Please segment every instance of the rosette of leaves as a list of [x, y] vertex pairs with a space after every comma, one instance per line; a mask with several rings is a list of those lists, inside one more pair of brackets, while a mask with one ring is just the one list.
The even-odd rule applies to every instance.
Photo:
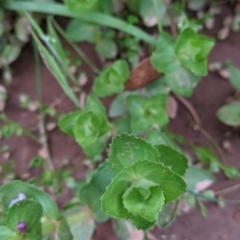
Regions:
[[127, 62], [123, 60], [118, 60], [113, 63], [110, 67], [108, 67], [102, 72], [100, 76], [95, 79], [93, 87], [93, 91], [100, 97], [104, 97], [112, 95], [116, 93], [118, 93], [122, 92], [124, 88], [124, 84], [127, 80], [130, 74], [129, 68]]
[[151, 62], [156, 70], [162, 73], [168, 74], [172, 74], [182, 68], [186, 71], [188, 70], [192, 73], [198, 76], [205, 76], [207, 73], [207, 58], [209, 53], [214, 45], [214, 41], [212, 38], [201, 35], [196, 32], [190, 28], [185, 28], [179, 35], [176, 42], [172, 37], [166, 33], [162, 33], [158, 40], [156, 49], [153, 53], [151, 57]]
[[[123, 134], [114, 138], [110, 147], [110, 153], [106, 162], [109, 166], [112, 172], [116, 174], [112, 181], [107, 187], [105, 192], [101, 198], [101, 202], [102, 210], [111, 217], [122, 219], [130, 219], [137, 228], [145, 230], [152, 228], [155, 224], [164, 205], [169, 203], [178, 198], [186, 191], [186, 185], [181, 176], [184, 174], [187, 168], [187, 161], [186, 157], [167, 146], [158, 145], [158, 149], [153, 146], [141, 138], [137, 138], [133, 135]], [[97, 182], [94, 187], [99, 188]]]
[[162, 126], [160, 127], [165, 126], [168, 122], [168, 118], [165, 108], [166, 110], [166, 94], [157, 94], [150, 97], [143, 96], [139, 94], [135, 94], [137, 95], [131, 95], [127, 97], [127, 109], [130, 115], [130, 122], [131, 130], [135, 133], [143, 132], [143, 131], [147, 130], [153, 125]]
[[85, 152], [89, 155], [93, 156], [98, 154], [102, 152], [105, 146], [107, 138], [107, 134], [109, 133], [110, 129], [106, 114], [105, 109], [100, 101], [93, 95], [89, 95], [85, 106], [83, 110], [79, 111], [72, 112], [60, 119], [59, 124], [60, 129], [72, 137], [74, 137], [77, 142], [83, 147]]

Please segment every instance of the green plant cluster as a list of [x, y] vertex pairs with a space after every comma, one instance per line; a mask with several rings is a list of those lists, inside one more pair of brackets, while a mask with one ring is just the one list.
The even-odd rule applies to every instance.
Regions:
[[[204, 217], [208, 213], [201, 198], [218, 202], [212, 191], [199, 192], [198, 187], [202, 181], [215, 182], [213, 174], [222, 170], [228, 178], [237, 178], [240, 174], [239, 170], [233, 166], [223, 164], [219, 159], [219, 154], [208, 148], [194, 145], [183, 138], [168, 131], [169, 115], [167, 108], [171, 96], [190, 97], [199, 83], [201, 76], [206, 76], [208, 72], [207, 62], [208, 56], [215, 43], [214, 39], [199, 33], [204, 20], [189, 19], [184, 13], [186, 6], [194, 12], [203, 8], [205, 1], [175, 1], [169, 4], [162, 0], [126, 0], [123, 4], [118, 1], [107, 0], [103, 2], [95, 0], [65, 0], [61, 3], [34, 1], [11, 1], [4, 3], [0, 9], [0, 45], [0, 67], [6, 68], [17, 58], [24, 43], [28, 41], [30, 35], [33, 42], [37, 73], [39, 70], [39, 54], [65, 93], [76, 107], [72, 112], [64, 113], [44, 104], [39, 96], [37, 110], [39, 117], [40, 132], [44, 134], [44, 121], [46, 116], [54, 119], [61, 131], [73, 138], [82, 148], [88, 160], [83, 163], [90, 165], [91, 170], [86, 172], [84, 182], [72, 178], [73, 169], [55, 170], [48, 155], [45, 159], [37, 155], [30, 163], [30, 168], [43, 168], [42, 177], [29, 179], [29, 183], [14, 180], [2, 185], [0, 189], [0, 240], [54, 240], [91, 239], [96, 222], [103, 222], [112, 217], [119, 239], [130, 240], [119, 229], [129, 229], [129, 219], [134, 227], [145, 232], [157, 225], [162, 228], [170, 224], [177, 214], [178, 205], [182, 201], [192, 208], [198, 203]], [[139, 52], [144, 48], [153, 68], [163, 75], [140, 90], [125, 91], [125, 85], [131, 75], [131, 68], [136, 66], [142, 56]], [[216, 116], [225, 124], [235, 127], [240, 126], [240, 112], [238, 94], [240, 87], [239, 79], [240, 71], [229, 61], [226, 66], [229, 74], [230, 83], [237, 91], [235, 101], [220, 108]], [[65, 39], [84, 61], [92, 68], [94, 75], [92, 91], [80, 102], [77, 95], [85, 96], [81, 80], [73, 69], [79, 68], [80, 62], [70, 58], [69, 50], [63, 47], [61, 38]], [[7, 138], [14, 134], [19, 136], [24, 134], [46, 147], [47, 141], [43, 135], [40, 140], [30, 131], [1, 114], [0, 119], [4, 124], [0, 127], [0, 137]], [[75, 196], [64, 207], [60, 212], [56, 203], [46, 192], [30, 183], [40, 183], [55, 193], [59, 197], [64, 184], [74, 192]], [[76, 43], [87, 42], [94, 45], [96, 51], [106, 65], [101, 72]], [[4, 9], [18, 11], [21, 15], [17, 16], [12, 27], [8, 27], [3, 20], [7, 15]], [[194, 166], [188, 156], [182, 151], [179, 145], [189, 146], [193, 151], [195, 158], [201, 162], [201, 167]], [[64, 31], [52, 15], [58, 15], [72, 18]], [[158, 27], [159, 33], [156, 39], [138, 27], [142, 25], [149, 27]], [[39, 24], [39, 13], [46, 15], [46, 30], [42, 29]], [[25, 97], [20, 106], [26, 109], [32, 100]], [[110, 106], [106, 108], [102, 101], [106, 96], [112, 99]], [[166, 26], [171, 27], [172, 35], [162, 29]], [[214, 146], [214, 141], [208, 137]], [[41, 77], [37, 74], [38, 82]], [[2, 151], [8, 152], [5, 147]]]

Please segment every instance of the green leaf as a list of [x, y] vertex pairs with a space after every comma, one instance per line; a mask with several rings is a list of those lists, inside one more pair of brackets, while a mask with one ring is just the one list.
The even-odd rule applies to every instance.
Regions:
[[74, 127], [76, 124], [78, 119], [81, 115], [81, 112], [79, 111], [74, 111], [76, 112], [72, 112], [61, 118], [60, 119], [58, 123], [58, 125], [62, 131], [71, 136], [72, 137], [74, 137], [74, 133], [73, 131]]
[[100, 33], [99, 28], [95, 25], [88, 23], [78, 19], [72, 19], [67, 26], [66, 33], [68, 40], [74, 42], [80, 42], [85, 41], [91, 43], [95, 43], [96, 41], [99, 37]]
[[104, 97], [109, 96], [116, 93], [120, 93], [124, 88], [124, 84], [127, 80], [130, 74], [129, 68], [127, 62], [123, 60], [119, 60], [114, 62], [111, 66], [107, 68], [102, 72], [100, 76], [95, 79], [93, 87], [93, 91], [100, 97]]
[[118, 173], [123, 169], [129, 166], [134, 164], [135, 162], [143, 160], [149, 160], [153, 161], [160, 162], [159, 156], [156, 148], [154, 148], [151, 144], [140, 138], [135, 137], [134, 135], [122, 134], [122, 135], [114, 137], [110, 146], [110, 153], [109, 153], [107, 161], [110, 167], [113, 171], [113, 172]]
[[152, 128], [148, 133], [145, 138], [145, 140], [149, 142], [153, 145], [155, 146], [157, 145], [161, 145], [172, 146], [171, 142], [170, 141], [166, 135], [167, 134], [165, 134], [154, 128]]
[[158, 217], [157, 221], [157, 225], [161, 228], [164, 228], [170, 225], [174, 220], [178, 211], [179, 201], [180, 200], [175, 201], [175, 202], [164, 205], [161, 212], [160, 211]]
[[42, 207], [37, 201], [33, 200], [23, 200], [21, 201], [16, 203], [10, 208], [8, 212], [6, 221], [9, 228], [14, 231], [18, 231], [17, 228], [19, 223], [22, 222], [26, 224], [26, 232], [22, 233], [25, 235], [25, 239], [28, 240], [36, 239], [37, 240], [42, 240], [42, 227], [40, 221], [40, 220], [42, 216]]
[[65, 64], [66, 65], [68, 65], [68, 60], [66, 56], [66, 52], [65, 52], [61, 42], [53, 26], [52, 25], [52, 19], [50, 16], [47, 20], [47, 31], [48, 35], [50, 38], [51, 45], [52, 45], [54, 49], [57, 53], [58, 55]]
[[163, 0], [160, 0], [156, 1], [157, 8], [155, 9], [154, 10], [154, 5], [152, 1], [150, 1], [140, 0], [139, 13], [140, 15], [143, 19], [145, 25], [149, 27], [152, 27], [156, 25], [157, 24], [157, 20], [155, 12], [156, 9], [159, 16], [159, 21], [162, 23], [167, 17], [168, 19], [166, 6]]
[[174, 50], [174, 44], [175, 44], [174, 40], [171, 36], [166, 33], [162, 33], [159, 38], [157, 42], [157, 48], [152, 54], [150, 59], [151, 63], [156, 70], [161, 73], [170, 73], [174, 72], [180, 68], [180, 64], [175, 55]]
[[189, 166], [184, 176], [184, 179], [187, 185], [188, 190], [195, 191], [193, 192], [198, 192], [199, 190], [199, 185], [200, 183], [204, 183], [204, 186], [208, 186], [212, 184], [215, 180], [214, 176], [210, 172], [205, 170], [206, 169], [199, 168], [195, 166]]
[[129, 116], [118, 117], [114, 122], [114, 125], [116, 129], [116, 134], [131, 133], [130, 120]]
[[15, 46], [8, 44], [6, 44], [6, 46], [5, 44], [1, 53], [1, 58], [3, 62], [4, 65], [8, 65], [15, 61], [18, 57], [20, 55], [21, 49], [19, 46]]
[[177, 95], [179, 95], [185, 97], [189, 97], [193, 94], [194, 88], [198, 85], [199, 81], [199, 77], [192, 73], [186, 69], [182, 67], [175, 71], [176, 72], [166, 74], [164, 78], [165, 82], [169, 85], [172, 91]]
[[229, 74], [229, 80], [231, 84], [236, 90], [240, 90], [240, 72], [235, 66], [230, 63], [228, 63], [228, 69], [227, 67]]
[[113, 40], [109, 39], [103, 39], [97, 43], [96, 46], [96, 50], [99, 55], [104, 58], [109, 59], [115, 58], [117, 54], [117, 46]]
[[199, 160], [205, 163], [207, 163], [212, 162], [210, 161], [216, 157], [214, 156], [212, 151], [210, 149], [203, 147], [196, 147], [194, 148], [195, 152], [195, 153], [198, 159]]
[[214, 40], [211, 38], [197, 34], [195, 31], [190, 28], [188, 28], [183, 31], [182, 31], [177, 40], [175, 47], [175, 53], [178, 59], [184, 67], [185, 67], [195, 74], [199, 76], [205, 76], [207, 73], [207, 62], [206, 60], [209, 53], [213, 47], [214, 45]]
[[76, 140], [81, 146], [86, 147], [94, 143], [97, 139], [100, 133], [99, 127], [100, 129], [102, 122], [102, 121], [100, 117], [92, 112], [86, 112], [79, 117], [73, 130], [74, 134]]
[[65, 218], [62, 217], [62, 218], [58, 224], [56, 231], [56, 233], [58, 237], [57, 239], [60, 240], [73, 240], [73, 236], [72, 234], [69, 226], [68, 223]]
[[87, 0], [89, 1], [83, 0], [64, 0], [64, 2], [66, 5], [69, 11], [75, 14], [80, 14], [85, 12], [83, 11], [87, 11], [94, 7], [94, 6], [97, 2], [97, 0]]
[[29, 41], [30, 37], [29, 34], [30, 36], [30, 25], [28, 19], [25, 17], [21, 17], [17, 19], [14, 26], [16, 37], [21, 41], [25, 43]]
[[[130, 219], [133, 217], [141, 220], [142, 216], [142, 212], [140, 215], [134, 217], [124, 206], [123, 202], [126, 195], [125, 191], [129, 191], [132, 185], [135, 185], [135, 181], [142, 179], [150, 181], [158, 185], [158, 189], [162, 191], [165, 199], [165, 203], [171, 202], [173, 200], [179, 197], [186, 190], [186, 186], [182, 178], [173, 172], [168, 168], [159, 163], [147, 161], [139, 161], [135, 163], [135, 164], [123, 169], [112, 182], [108, 187], [107, 190], [101, 198], [102, 204], [102, 209], [109, 215], [113, 217], [125, 219], [130, 217]], [[156, 195], [160, 196], [158, 191], [150, 191], [149, 196], [145, 193], [141, 194], [147, 199], [141, 199], [143, 205], [150, 197], [151, 200], [152, 195]], [[145, 211], [149, 206], [145, 204]], [[135, 204], [139, 206], [141, 204], [137, 202]], [[140, 191], [142, 190], [145, 191], [145, 188], [141, 188]], [[151, 221], [151, 225], [155, 224]], [[134, 209], [133, 211], [139, 212]], [[154, 208], [154, 206], [151, 207]]]
[[164, 145], [157, 145], [156, 147], [158, 151], [160, 158], [161, 162], [166, 166], [172, 167], [171, 168], [171, 170], [176, 173], [182, 176], [184, 175], [188, 167], [188, 159], [182, 154], [168, 146]]
[[233, 127], [237, 127], [240, 126], [240, 104], [238, 103], [231, 103], [223, 106], [219, 109], [218, 110], [216, 114], [218, 119], [225, 124]]
[[56, 220], [60, 219], [61, 215], [56, 204], [48, 194], [43, 191], [39, 189], [33, 185], [17, 180], [15, 180], [3, 185], [0, 189], [0, 197], [2, 201], [4, 211], [7, 212], [10, 205], [12, 201], [18, 198], [19, 193], [23, 193], [26, 197], [28, 199], [34, 199], [40, 203], [42, 205], [44, 213], [48, 218]]
[[223, 168], [222, 166], [225, 175], [229, 178], [234, 179], [234, 178], [238, 178], [240, 176], [240, 172], [236, 167], [232, 166], [224, 166]]
[[150, 97], [150, 98], [145, 97], [139, 94], [140, 95], [135, 95], [127, 97], [127, 109], [130, 114], [131, 124], [131, 128], [134, 133], [140, 133], [144, 131], [149, 129], [152, 125], [152, 124], [156, 124], [160, 126], [165, 126], [168, 122], [168, 118], [166, 112], [162, 106], [161, 107], [162, 101], [162, 94], [155, 95]]
[[18, 237], [15, 231], [13, 231], [7, 227], [5, 226], [1, 226], [0, 224], [0, 239], [3, 240], [20, 240], [19, 235]]
[[134, 182], [125, 192], [122, 197], [123, 199], [123, 204], [126, 210], [136, 216], [140, 216], [151, 222], [152, 222], [156, 221], [158, 214], [159, 210], [160, 212], [164, 203], [164, 198], [162, 190], [159, 188], [157, 183], [144, 179], [139, 179]]
[[138, 93], [137, 92], [129, 91], [125, 91], [121, 93], [117, 95], [117, 96], [112, 102], [109, 109], [109, 117], [115, 118], [113, 117], [118, 117], [124, 114], [126, 110], [126, 100], [128, 96], [133, 95], [138, 95]]
[[90, 182], [81, 189], [80, 194], [80, 198], [83, 203], [88, 205], [89, 207], [93, 212], [95, 219], [99, 222], [103, 222], [107, 220], [108, 218], [105, 213], [101, 210], [101, 205], [100, 198], [106, 190], [106, 188], [111, 182], [111, 181], [115, 176], [115, 175], [109, 167], [109, 166], [106, 161], [104, 163], [100, 165], [93, 175]]
[[84, 151], [88, 156], [93, 157], [97, 155], [102, 153], [106, 147], [108, 138], [109, 137], [107, 133], [106, 135], [104, 135], [100, 137], [98, 137], [98, 139], [92, 144], [88, 146], [83, 148]]

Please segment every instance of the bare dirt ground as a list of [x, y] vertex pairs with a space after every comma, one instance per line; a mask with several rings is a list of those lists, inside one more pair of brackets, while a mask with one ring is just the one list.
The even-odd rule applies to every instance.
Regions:
[[[154, 234], [158, 239], [167, 240], [240, 240], [240, 209], [239, 205], [227, 205], [225, 209], [221, 209], [214, 203], [207, 203], [208, 215], [206, 219], [202, 217], [198, 208], [196, 208], [186, 215], [179, 216], [171, 226], [163, 230], [154, 229]], [[207, 130], [219, 145], [222, 145], [223, 141], [227, 139], [232, 144], [233, 153], [226, 152], [227, 162], [228, 163], [240, 168], [240, 131], [229, 128], [218, 121], [215, 115], [218, 108], [224, 104], [226, 98], [235, 92], [228, 82], [212, 72], [207, 77], [203, 78], [199, 86], [194, 93], [194, 95], [189, 99], [199, 114], [202, 122], [202, 126]], [[21, 123], [24, 127], [29, 128], [36, 127], [36, 114], [20, 109], [18, 102], [18, 94], [23, 93], [28, 94], [32, 99], [36, 99], [35, 82], [35, 73], [33, 55], [31, 47], [26, 47], [21, 56], [12, 66], [14, 73], [14, 78], [13, 83], [8, 89], [9, 98], [7, 102], [5, 114], [10, 118]], [[48, 133], [50, 148], [55, 165], [58, 166], [62, 158], [66, 157], [70, 159], [72, 168], [77, 165], [84, 159], [83, 153], [78, 145], [68, 136], [56, 129]], [[39, 146], [26, 137], [18, 138], [12, 138], [5, 140], [0, 140], [0, 145], [7, 144], [11, 147], [12, 153], [11, 157], [16, 163], [16, 171], [19, 178], [29, 171], [28, 164], [31, 158], [36, 156]], [[209, 142], [200, 132], [193, 130], [190, 124], [188, 111], [184, 106], [179, 103], [179, 108], [177, 118], [171, 121], [170, 126], [171, 130], [181, 135], [194, 144], [208, 146]], [[210, 61], [219, 60], [225, 61], [228, 57], [232, 59], [236, 66], [240, 67], [240, 33], [232, 33], [230, 37], [225, 41], [217, 43], [210, 56]], [[61, 97], [63, 93], [56, 81], [48, 71], [45, 66], [41, 63], [43, 101], [47, 104], [51, 103], [57, 98]], [[108, 222], [103, 224], [99, 224], [94, 235], [94, 240], [117, 240], [110, 227], [110, 223]], [[219, 173], [217, 183], [213, 185], [212, 189], [217, 190], [224, 189], [233, 185], [239, 183], [239, 179], [235, 180], [230, 180]], [[83, 47], [88, 56], [98, 65], [100, 64], [96, 54], [89, 45], [84, 44]], [[74, 107], [66, 97], [57, 108], [62, 110], [69, 111]], [[240, 199], [240, 189], [224, 197], [228, 199]], [[65, 199], [70, 198], [70, 194], [67, 190], [60, 199], [57, 199], [58, 203], [63, 203]], [[84, 168], [76, 174], [78, 178], [84, 178]], [[231, 137], [226, 137], [226, 132], [231, 132]], [[105, 101], [107, 105], [110, 103]]]

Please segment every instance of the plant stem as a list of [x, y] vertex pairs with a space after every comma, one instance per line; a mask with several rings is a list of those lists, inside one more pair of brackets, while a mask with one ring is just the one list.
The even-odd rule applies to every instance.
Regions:
[[[44, 125], [44, 114], [40, 112], [38, 124], [40, 136], [40, 141], [46, 153], [46, 157], [45, 159], [48, 169], [53, 170], [54, 170], [54, 166], [52, 162], [51, 156], [47, 142], [47, 138]], [[37, 98], [39, 102], [40, 105], [42, 105], [42, 95], [41, 80], [40, 61], [39, 55], [37, 47], [37, 44], [35, 40], [33, 40], [34, 54], [35, 65], [36, 77], [36, 90]]]
[[157, 0], [153, 0], [154, 7], [156, 18], [157, 18], [158, 26], [159, 33], [161, 34], [163, 30], [162, 27], [161, 21], [159, 16], [159, 12], [157, 2]]
[[220, 196], [221, 195], [228, 194], [240, 189], [240, 184], [235, 184], [237, 185], [234, 185], [230, 187], [220, 190], [215, 192], [216, 195]]
[[35, 62], [36, 79], [36, 93], [38, 101], [40, 105], [42, 104], [42, 100], [41, 95], [42, 97], [41, 90], [41, 79], [40, 64], [40, 60], [37, 48], [37, 44], [35, 40], [33, 39], [34, 58]]
[[40, 140], [44, 150], [45, 150], [46, 154], [45, 161], [47, 165], [47, 168], [50, 170], [54, 170], [54, 166], [52, 161], [50, 151], [48, 146], [46, 133], [44, 125], [44, 114], [41, 113], [39, 116], [39, 120], [38, 124], [39, 126]]
[[79, 55], [93, 70], [95, 73], [99, 74], [101, 72], [94, 64], [85, 54], [77, 45], [69, 40], [66, 34], [59, 24], [53, 19], [53, 24], [56, 29], [60, 34], [71, 46]]
[[187, 0], [182, 0], [181, 3], [180, 11], [183, 12], [185, 11]]
[[240, 202], [240, 200], [231, 200], [220, 198], [222, 199], [215, 198], [211, 198], [207, 197], [202, 194], [198, 193], [193, 192], [195, 191], [187, 190], [188, 193], [195, 196], [196, 197], [204, 199], [209, 201], [216, 202], [223, 202], [221, 201], [231, 204], [239, 204]]
[[12, 124], [22, 129], [22, 130], [24, 134], [25, 135], [35, 142], [39, 144], [40, 144], [40, 142], [38, 138], [28, 130], [18, 123], [10, 119], [4, 115], [3, 121], [5, 121], [7, 123]]

